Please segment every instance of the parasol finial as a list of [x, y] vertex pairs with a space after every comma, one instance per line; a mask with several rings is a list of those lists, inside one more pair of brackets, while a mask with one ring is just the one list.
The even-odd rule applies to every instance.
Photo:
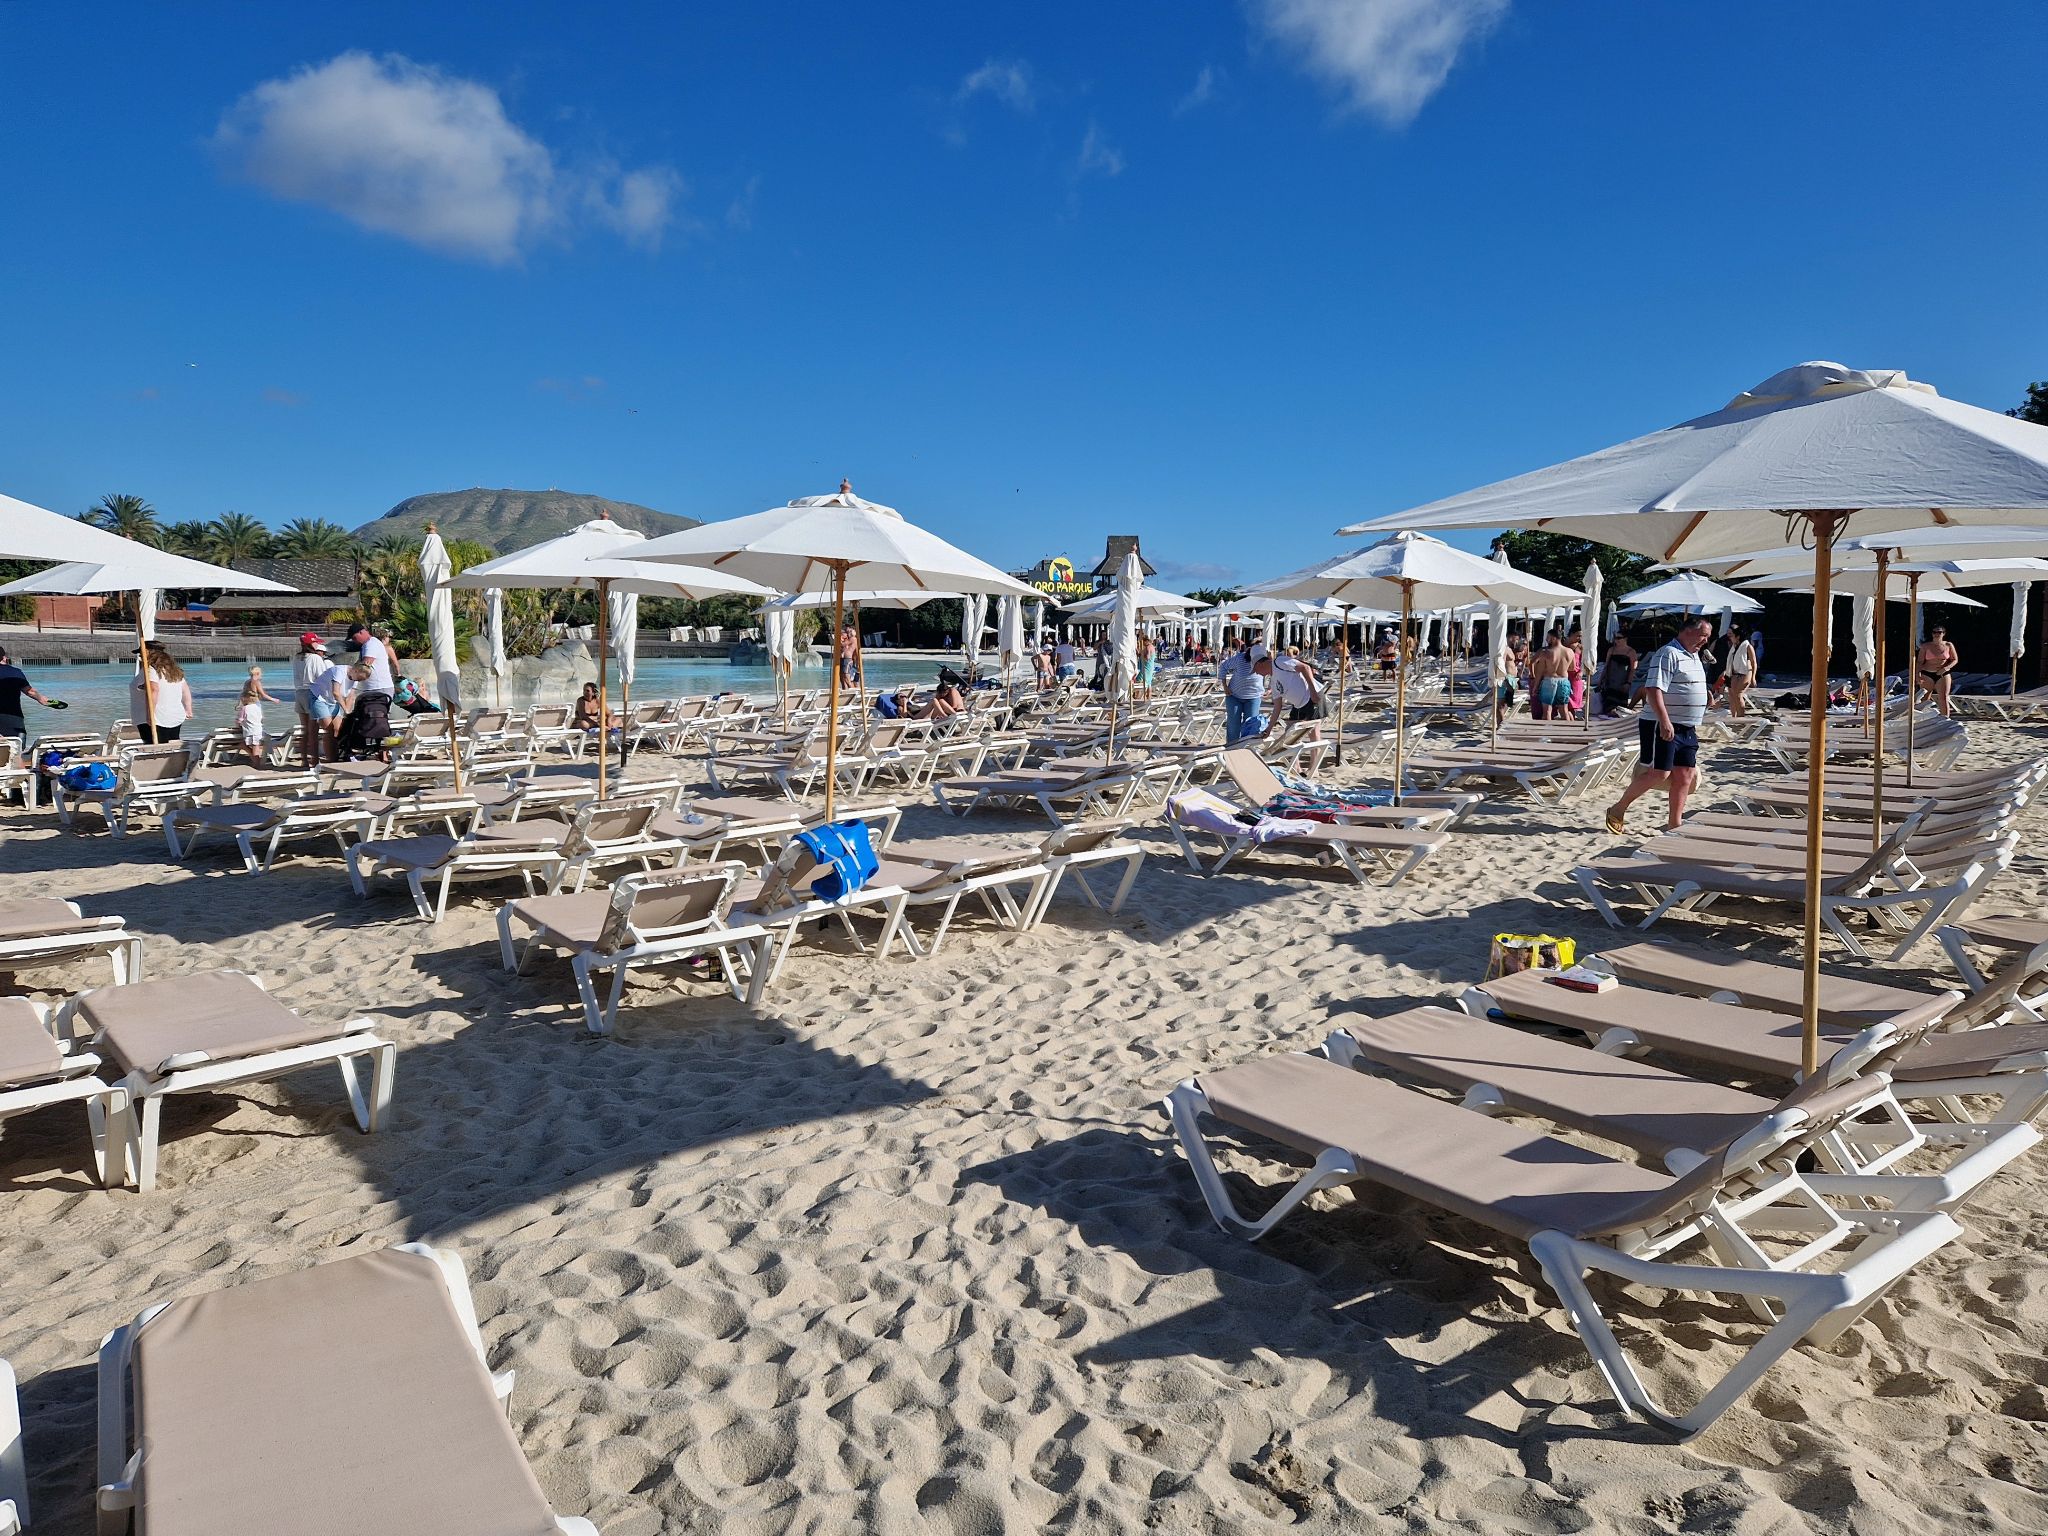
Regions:
[[839, 489], [840, 494], [850, 494], [851, 490], [850, 479], [843, 476]]

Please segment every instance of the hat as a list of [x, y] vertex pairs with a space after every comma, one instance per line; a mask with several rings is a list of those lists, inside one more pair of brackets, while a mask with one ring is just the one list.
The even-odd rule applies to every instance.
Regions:
[[323, 653], [327, 650], [323, 639], [317, 633], [309, 631], [301, 635], [300, 640], [301, 645]]
[[1260, 643], [1253, 643], [1249, 650], [1250, 659], [1255, 662], [1271, 658], [1271, 653], [1265, 645]]

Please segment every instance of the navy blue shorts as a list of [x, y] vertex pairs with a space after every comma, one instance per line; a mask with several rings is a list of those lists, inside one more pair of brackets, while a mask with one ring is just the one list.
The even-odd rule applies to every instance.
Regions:
[[1661, 738], [1659, 725], [1653, 717], [1639, 721], [1639, 766], [1662, 771], [1693, 768], [1697, 765], [1698, 745], [1696, 727], [1673, 723], [1673, 738], [1667, 742]]

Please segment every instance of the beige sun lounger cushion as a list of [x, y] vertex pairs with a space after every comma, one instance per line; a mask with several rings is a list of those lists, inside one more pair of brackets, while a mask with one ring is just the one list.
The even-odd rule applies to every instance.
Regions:
[[64, 1057], [56, 1039], [33, 1003], [24, 997], [0, 998], [0, 1090], [39, 1082], [59, 1076], [64, 1071]]
[[63, 899], [48, 897], [30, 897], [0, 901], [0, 940], [64, 935], [75, 932], [85, 934], [104, 930], [105, 924], [99, 919], [79, 916]]
[[1351, 1022], [1345, 1031], [1367, 1058], [1388, 1068], [1462, 1093], [1477, 1082], [1499, 1090], [1508, 1105], [1586, 1129], [1656, 1157], [1675, 1147], [1706, 1151], [1723, 1147], [1781, 1105], [1779, 1100], [1684, 1076], [1630, 1057], [1600, 1055], [1587, 1048], [1524, 1031], [1513, 1031], [1512, 1052], [1500, 1048], [1503, 1026], [1440, 1007], [1417, 1007], [1389, 1017]]
[[[1596, 956], [1626, 982], [1704, 997], [1723, 991], [1745, 1006], [1779, 1012], [1799, 1012], [1803, 1002], [1803, 972], [1799, 966], [1771, 963], [1673, 945], [1646, 942], [1602, 947]], [[1937, 994], [1864, 980], [1824, 974], [1820, 978], [1820, 1018], [1824, 1025], [1856, 1030], [1930, 1003]]]
[[1347, 1151], [1365, 1177], [1524, 1241], [1549, 1228], [1583, 1238], [1640, 1228], [1691, 1197], [1712, 1190], [1723, 1179], [1720, 1163], [1711, 1157], [1680, 1180], [1317, 1059], [1291, 1054], [1252, 1060], [1197, 1079], [1213, 1114], [1316, 1158], [1332, 1147]]
[[312, 1023], [291, 1011], [250, 978], [230, 971], [172, 977], [98, 989], [77, 999], [78, 1014], [98, 1036], [99, 1046], [124, 1072], [159, 1073], [167, 1058], [201, 1052], [214, 1062], [244, 1058], [333, 1039], [343, 1032], [339, 1028]]
[[137, 1530], [144, 1536], [361, 1536], [558, 1536], [556, 1521], [505, 1419], [489, 1375], [433, 1259], [387, 1249], [172, 1303], [139, 1327], [132, 1359], [140, 1464], [136, 1474]]

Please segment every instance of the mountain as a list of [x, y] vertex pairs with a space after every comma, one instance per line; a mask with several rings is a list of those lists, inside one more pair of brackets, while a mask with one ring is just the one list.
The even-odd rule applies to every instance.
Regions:
[[501, 555], [534, 545], [604, 515], [650, 537], [699, 525], [697, 520], [592, 495], [555, 491], [475, 489], [410, 496], [378, 518], [354, 530], [355, 536], [370, 543], [396, 533], [415, 543], [424, 536], [427, 523], [433, 522], [444, 537], [472, 540]]

